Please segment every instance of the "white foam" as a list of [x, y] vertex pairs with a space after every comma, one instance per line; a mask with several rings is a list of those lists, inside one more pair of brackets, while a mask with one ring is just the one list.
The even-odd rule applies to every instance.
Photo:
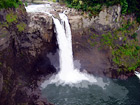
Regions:
[[135, 75], [140, 79], [140, 72], [135, 71]]
[[[51, 8], [50, 4], [32, 4], [34, 5], [30, 5], [26, 7], [25, 6], [26, 11], [30, 13], [37, 13], [41, 12], [42, 13], [46, 13], [50, 15], [49, 11], [52, 10], [52, 6]], [[51, 14], [51, 16], [52, 16], [52, 15]]]
[[53, 18], [55, 26], [56, 30], [55, 28], [57, 35], [57, 40], [59, 47], [59, 53], [60, 67], [60, 71], [57, 75], [53, 76], [48, 80], [43, 83], [41, 87], [44, 88], [49, 84], [57, 83], [59, 85], [63, 85], [61, 84], [65, 85], [67, 84], [71, 85], [75, 84], [79, 84], [80, 82], [87, 81], [90, 83], [94, 83], [97, 82], [95, 78], [93, 76], [86, 73], [81, 72], [77, 69], [74, 68], [73, 56], [72, 49], [72, 48], [71, 31], [67, 16], [65, 14], [61, 13], [58, 15], [60, 16], [61, 22], [57, 19]]

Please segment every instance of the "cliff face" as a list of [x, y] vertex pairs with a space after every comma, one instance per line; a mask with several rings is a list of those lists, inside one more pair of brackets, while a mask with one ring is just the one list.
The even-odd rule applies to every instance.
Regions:
[[49, 58], [46, 55], [51, 52], [55, 53], [57, 48], [55, 36], [54, 38], [53, 29], [52, 21], [49, 25], [50, 20], [46, 17], [42, 17], [41, 13], [40, 15], [36, 14], [35, 16], [31, 15], [27, 15], [24, 8], [20, 9], [12, 10], [14, 9], [5, 10], [1, 10], [0, 13], [0, 23], [1, 21], [0, 30], [0, 104], [3, 105], [30, 104], [28, 105], [36, 104], [39, 102], [41, 102], [45, 104], [45, 101], [40, 98], [38, 86], [38, 81], [40, 80], [41, 76], [56, 72], [55, 68], [54, 67], [51, 63]]
[[[56, 36], [54, 32], [54, 25], [52, 19], [49, 15], [42, 13], [28, 13], [28, 15], [23, 7], [22, 9], [18, 9], [14, 10], [13, 9], [5, 10], [0, 10], [0, 23], [1, 21], [0, 28], [0, 105], [8, 105], [23, 104], [32, 105], [41, 103], [46, 104], [44, 103], [50, 104], [43, 100], [40, 96], [40, 92], [38, 88], [40, 84], [41, 77], [56, 72], [55, 66], [51, 62], [52, 58], [47, 56], [50, 52], [54, 57], [57, 52], [58, 47], [57, 45]], [[78, 11], [74, 9], [70, 9], [60, 5], [56, 3], [51, 4], [53, 11], [48, 11], [58, 18], [58, 12], [62, 12], [65, 10], [66, 15], [68, 16], [72, 31], [73, 47], [74, 59], [80, 61], [81, 65], [81, 70], [86, 70], [86, 71], [95, 75], [105, 76], [116, 78], [124, 78], [124, 76], [119, 77], [114, 74], [118, 71], [110, 71], [112, 64], [110, 60], [111, 56], [110, 50], [108, 49], [99, 50], [98, 47], [99, 45], [92, 47], [90, 41], [92, 35], [96, 34], [100, 35], [113, 30], [117, 29], [120, 25], [120, 15], [121, 9], [120, 5], [107, 8], [106, 7], [100, 12], [98, 16], [89, 17], [87, 13], [82, 13], [82, 11]], [[58, 57], [55, 57], [55, 61], [58, 61]]]
[[[120, 5], [115, 6], [107, 8], [108, 7], [104, 7], [104, 9], [100, 12], [98, 16], [94, 16], [90, 17], [88, 13], [83, 13], [82, 11], [78, 11], [74, 9], [59, 5], [60, 4], [54, 3], [56, 4], [51, 4], [51, 7], [55, 10], [49, 11], [49, 12], [53, 14], [55, 17], [59, 18], [58, 13], [61, 12], [65, 11], [65, 13], [68, 17], [71, 26], [72, 34], [73, 47], [74, 59], [76, 60], [80, 60], [81, 66], [81, 70], [85, 70], [93, 74], [98, 75], [102, 75], [102, 76], [106, 74], [110, 77], [113, 77], [111, 72], [109, 71], [107, 74], [106, 71], [111, 67], [110, 56], [111, 58], [110, 50], [99, 50], [97, 46], [92, 47], [90, 43], [91, 36], [94, 34], [99, 34], [99, 35], [103, 34], [112, 30], [114, 30], [120, 27], [120, 21], [121, 9]], [[117, 78], [116, 76], [115, 78]], [[97, 41], [98, 43], [98, 40]]]
[[[79, 60], [81, 64], [81, 70], [85, 70], [92, 74], [97, 75], [103, 76], [105, 75], [109, 77], [116, 78], [126, 79], [129, 76], [134, 74], [132, 73], [125, 73], [121, 74], [121, 72], [118, 76], [117, 69], [113, 70], [111, 69], [113, 68], [111, 59], [112, 59], [111, 49], [110, 48], [99, 50], [100, 43], [95, 46], [91, 46], [91, 38], [92, 36], [98, 34], [100, 38], [102, 34], [106, 34], [108, 32], [112, 32], [118, 29], [122, 24], [121, 9], [120, 5], [113, 6], [108, 8], [104, 7], [102, 11], [98, 14], [100, 15], [90, 17], [88, 13], [80, 11], [70, 8], [68, 8], [57, 3], [50, 3], [50, 7], [48, 9], [46, 8], [53, 16], [59, 19], [59, 17], [58, 13], [61, 12], [65, 11], [65, 13], [68, 17], [71, 26], [72, 34], [73, 48], [74, 58], [75, 60]], [[29, 16], [31, 21], [29, 25], [29, 32], [31, 33], [36, 30], [40, 30], [42, 37], [47, 39], [45, 40], [51, 43], [50, 40], [51, 39], [53, 35], [55, 38], [55, 34], [52, 34], [53, 30], [53, 23], [52, 19], [49, 15], [42, 13], [29, 13], [28, 16]], [[128, 17], [129, 18], [125, 20], [133, 19], [133, 17], [132, 16], [128, 16]], [[94, 41], [99, 43], [99, 39]], [[47, 23], [43, 25], [44, 22], [48, 22]], [[125, 17], [123, 18], [127, 18], [127, 15], [126, 17]]]
[[[73, 16], [68, 15], [69, 17], [70, 22], [72, 30], [73, 39], [73, 43], [74, 55], [75, 60], [80, 60], [81, 65], [81, 69], [84, 70], [84, 69], [93, 74], [96, 75], [104, 76], [105, 75], [104, 72], [105, 70], [110, 68], [111, 67], [111, 63], [109, 59], [111, 56], [110, 51], [108, 50], [99, 50], [99, 45], [97, 46], [91, 46], [90, 41], [92, 35], [97, 34], [101, 35], [107, 32], [118, 28], [120, 24], [120, 20], [121, 8], [118, 4], [118, 6], [115, 6], [107, 8], [104, 7], [103, 11], [100, 12], [98, 16], [89, 17], [88, 14], [82, 15], [76, 15], [78, 16], [72, 15]], [[96, 40], [97, 43], [100, 40]], [[112, 77], [112, 75], [109, 76]]]

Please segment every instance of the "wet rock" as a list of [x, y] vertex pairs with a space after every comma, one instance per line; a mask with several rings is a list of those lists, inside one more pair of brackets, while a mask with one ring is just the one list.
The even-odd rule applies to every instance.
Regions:
[[121, 75], [117, 78], [124, 80], [128, 79], [128, 77], [124, 75]]
[[59, 12], [54, 11], [50, 11], [50, 12], [53, 16], [54, 17], [58, 19], [60, 19], [59, 14]]

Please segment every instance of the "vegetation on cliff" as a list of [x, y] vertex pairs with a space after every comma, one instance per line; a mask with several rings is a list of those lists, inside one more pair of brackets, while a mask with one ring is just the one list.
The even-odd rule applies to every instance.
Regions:
[[140, 4], [139, 0], [61, 0], [66, 2], [68, 7], [78, 9], [80, 9], [84, 11], [88, 11], [89, 13], [89, 15], [96, 15], [102, 10], [102, 6], [105, 5], [108, 7], [114, 5], [120, 4], [122, 8], [122, 14], [127, 14], [134, 13], [136, 15], [138, 23], [139, 21], [140, 23]]
[[[114, 30], [111, 32], [107, 32], [106, 34], [98, 35], [95, 34], [91, 36], [90, 44], [93, 46], [95, 46], [97, 44], [99, 45], [99, 49], [109, 49], [111, 52], [111, 62], [113, 62], [112, 68], [118, 68], [116, 69], [120, 72], [121, 71], [126, 71], [124, 72], [130, 71], [128, 72], [135, 70], [140, 64], [140, 46], [137, 38], [137, 34], [136, 32], [138, 25], [136, 21], [130, 22], [131, 21], [121, 20], [123, 21], [122, 26], [118, 29]], [[98, 40], [100, 41], [97, 41]]]
[[130, 14], [134, 14], [137, 20], [132, 22], [132, 20], [122, 19], [121, 24], [120, 22], [121, 27], [118, 29], [111, 30], [101, 35], [97, 34], [93, 34], [91, 37], [91, 39], [90, 44], [93, 46], [98, 45], [100, 49], [109, 49], [111, 52], [111, 56], [112, 68], [116, 68], [119, 72], [130, 72], [136, 70], [137, 66], [138, 68], [140, 64], [140, 46], [137, 38], [137, 34], [136, 32], [138, 25], [137, 21], [138, 22], [140, 23], [140, 4], [139, 0], [97, 0], [63, 0], [61, 1], [65, 1], [68, 7], [73, 8], [84, 11], [89, 12], [89, 16], [95, 15], [93, 16], [95, 16], [99, 14], [99, 13], [103, 8], [103, 6], [109, 7], [110, 6], [117, 5], [121, 5], [122, 9], [121, 10], [121, 14], [125, 16], [126, 15]]

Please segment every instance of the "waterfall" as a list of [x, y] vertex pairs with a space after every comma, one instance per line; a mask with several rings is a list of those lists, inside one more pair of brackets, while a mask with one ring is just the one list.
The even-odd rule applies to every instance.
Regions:
[[69, 24], [68, 17], [63, 13], [59, 13], [60, 21], [52, 16], [49, 11], [51, 8], [51, 6], [47, 4], [43, 5], [41, 4], [39, 5], [30, 5], [27, 7], [26, 8], [27, 12], [36, 13], [36, 12], [40, 13], [39, 12], [47, 14], [52, 17], [55, 25], [55, 31], [57, 36], [57, 40], [59, 48], [59, 56], [60, 66], [60, 70], [58, 74], [54, 75], [48, 80], [43, 83], [42, 83], [41, 87], [45, 88], [48, 84], [56, 83], [61, 84], [75, 84], [79, 83], [83, 81], [87, 81], [91, 83], [93, 83], [97, 82], [95, 78], [93, 76], [86, 73], [81, 72], [77, 69], [74, 66], [73, 56], [72, 49], [72, 40], [71, 29]]
[[93, 76], [91, 76], [88, 74], [80, 72], [78, 69], [74, 68], [73, 54], [72, 51], [72, 40], [71, 40], [72, 38], [71, 31], [67, 16], [63, 13], [59, 13], [59, 14], [61, 21], [57, 20], [59, 19], [53, 18], [53, 20], [55, 25], [55, 29], [57, 36], [57, 40], [59, 48], [59, 54], [60, 68], [60, 72], [56, 75], [55, 79], [52, 80], [51, 83], [59, 82], [65, 84], [73, 84], [80, 83], [82, 81], [96, 82], [96, 81]]
[[140, 72], [135, 71], [135, 75], [140, 79]]

